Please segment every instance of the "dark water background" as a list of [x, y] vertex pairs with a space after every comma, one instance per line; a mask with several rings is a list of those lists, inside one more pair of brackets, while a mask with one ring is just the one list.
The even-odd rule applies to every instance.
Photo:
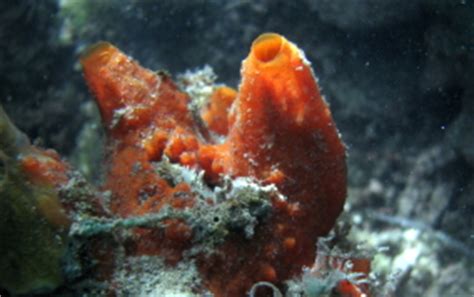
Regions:
[[164, 69], [175, 75], [210, 64], [218, 76], [218, 82], [238, 87], [240, 62], [247, 55], [252, 39], [264, 32], [278, 32], [297, 44], [311, 61], [348, 149], [349, 183], [348, 212], [356, 239], [377, 246], [389, 246], [389, 251], [380, 254], [379, 267], [382, 272], [399, 269], [401, 276], [396, 284], [396, 296], [469, 296], [473, 294], [474, 220], [474, 0], [424, 0], [402, 1], [395, 0], [243, 1], [210, 1], [41, 0], [1, 1], [0, 7], [0, 101], [14, 122], [33, 139], [44, 146], [54, 148], [91, 176], [96, 176], [87, 141], [100, 139], [97, 114], [78, 67], [78, 54], [88, 45], [100, 40], [110, 41], [149, 69]]

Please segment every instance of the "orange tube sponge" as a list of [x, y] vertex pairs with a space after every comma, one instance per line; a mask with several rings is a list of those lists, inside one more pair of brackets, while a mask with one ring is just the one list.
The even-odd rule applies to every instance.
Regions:
[[[110, 44], [100, 43], [85, 53], [81, 59], [86, 80], [97, 100], [108, 137], [108, 168], [105, 188], [112, 192], [112, 211], [123, 217], [161, 212], [165, 209], [185, 209], [189, 214], [198, 204], [218, 208], [220, 203], [245, 199], [230, 193], [224, 200], [214, 197], [216, 188], [226, 189], [228, 180], [237, 181], [243, 177], [259, 186], [272, 185], [280, 195], [271, 195], [266, 202], [272, 207], [267, 216], [254, 218], [255, 232], [242, 232], [230, 227], [221, 232], [224, 238], [211, 253], [199, 253], [196, 258], [205, 285], [217, 296], [244, 296], [255, 282], [266, 281], [281, 286], [284, 281], [300, 273], [302, 267], [313, 264], [317, 238], [328, 233], [342, 209], [346, 194], [345, 150], [326, 103], [320, 94], [318, 86], [309, 63], [297, 47], [278, 34], [268, 33], [256, 38], [242, 67], [242, 80], [238, 93], [228, 88], [218, 88], [200, 115], [209, 130], [226, 138], [220, 143], [208, 142], [202, 132], [202, 127], [194, 118], [188, 107], [189, 98], [177, 88], [168, 76], [145, 69]], [[137, 230], [135, 249], [131, 253], [160, 255], [172, 262], [179, 261], [181, 252], [194, 244], [193, 235], [200, 230], [189, 224], [194, 220], [169, 219], [164, 230]], [[194, 181], [174, 181], [160, 171], [158, 164], [169, 161], [174, 166], [197, 172], [203, 171], [208, 188], [204, 190], [198, 187]]]
[[244, 296], [243, 285], [246, 289], [251, 282], [266, 280], [278, 283], [300, 272], [303, 265], [309, 266], [314, 260], [316, 239], [330, 231], [342, 209], [346, 194], [345, 150], [327, 105], [321, 96], [310, 66], [299, 49], [280, 35], [271, 33], [262, 35], [253, 42], [250, 54], [243, 63], [241, 86], [230, 116], [236, 120], [229, 128], [228, 137], [215, 161], [223, 167], [223, 171], [234, 176], [250, 176], [260, 180], [271, 179], [273, 175], [284, 176], [276, 186], [287, 197], [287, 201], [274, 201], [274, 212], [269, 221], [261, 227], [256, 237], [250, 243], [241, 238], [227, 241], [218, 257], [203, 264], [205, 273], [209, 274], [210, 285], [219, 296]]
[[107, 180], [105, 187], [112, 190], [114, 197], [112, 208], [115, 212], [123, 216], [148, 212], [153, 208], [159, 209], [163, 203], [163, 197], [167, 197], [170, 192], [169, 186], [157, 175], [152, 167], [151, 161], [160, 161], [165, 150], [170, 154], [170, 158], [174, 159], [187, 150], [190, 143], [194, 143], [193, 120], [187, 109], [188, 97], [177, 89], [173, 82], [164, 74], [160, 75], [144, 68], [109, 43], [99, 43], [83, 54], [81, 58], [85, 77], [89, 87], [95, 95], [108, 136], [108, 144], [110, 152], [106, 157], [109, 164]]
[[[186, 159], [187, 165], [191, 166], [196, 162], [189, 154], [197, 148], [197, 141], [194, 132], [194, 121], [187, 107], [189, 97], [180, 91], [167, 75], [156, 73], [144, 68], [109, 43], [102, 42], [92, 47], [81, 56], [81, 62], [85, 78], [97, 101], [107, 135], [108, 154], [106, 155], [107, 173], [104, 188], [112, 192], [111, 210], [123, 218], [157, 212], [164, 206], [173, 206], [178, 209], [192, 206], [194, 198], [190, 190], [179, 185], [172, 185], [157, 173], [154, 164], [165, 156], [174, 162]], [[183, 248], [189, 240], [191, 231], [178, 220], [171, 219], [166, 222], [167, 228], [159, 231], [137, 230], [137, 242], [133, 246], [137, 254], [159, 254], [165, 256], [166, 260], [173, 263], [179, 260]], [[187, 152], [188, 158], [181, 157]], [[180, 230], [186, 234], [179, 235]]]

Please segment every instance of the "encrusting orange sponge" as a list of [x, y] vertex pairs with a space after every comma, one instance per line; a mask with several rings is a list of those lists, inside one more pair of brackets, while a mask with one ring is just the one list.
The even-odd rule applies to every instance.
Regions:
[[201, 117], [206, 124], [209, 130], [213, 131], [219, 135], [226, 135], [228, 132], [228, 113], [231, 106], [237, 95], [237, 93], [234, 89], [227, 87], [218, 87], [213, 93], [210, 98], [208, 106], [205, 107], [201, 113]]
[[[267, 281], [282, 287], [283, 282], [301, 273], [302, 266], [310, 266], [314, 261], [317, 238], [326, 235], [333, 226], [342, 209], [346, 194], [346, 177], [345, 150], [327, 105], [321, 95], [310, 65], [298, 48], [279, 34], [268, 33], [260, 36], [253, 42], [250, 53], [243, 63], [241, 84], [237, 93], [229, 88], [218, 88], [200, 115], [209, 130], [226, 138], [222, 143], [208, 142], [200, 133], [199, 120], [194, 118], [188, 107], [190, 98], [178, 89], [168, 76], [147, 70], [108, 43], [100, 43], [86, 52], [81, 58], [86, 80], [97, 101], [108, 137], [107, 176], [104, 188], [112, 192], [112, 210], [117, 216], [126, 217], [160, 212], [166, 205], [176, 209], [193, 209], [198, 198], [193, 185], [185, 182], [175, 184], [156, 170], [156, 163], [164, 160], [197, 171], [202, 170], [209, 187], [222, 186], [224, 179], [248, 178], [262, 185], [273, 184], [285, 198], [272, 197], [270, 215], [259, 220], [252, 237], [229, 229], [225, 238], [214, 253], [195, 255], [205, 285], [216, 296], [245, 296], [255, 282]], [[192, 247], [195, 230], [184, 220], [169, 219], [164, 230], [137, 230], [136, 244], [130, 253], [161, 255], [173, 264], [181, 260], [183, 251]]]

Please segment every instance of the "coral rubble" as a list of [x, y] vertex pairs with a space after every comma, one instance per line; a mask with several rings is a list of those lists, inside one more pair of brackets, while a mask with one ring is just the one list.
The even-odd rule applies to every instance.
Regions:
[[[110, 44], [102, 42], [88, 49], [81, 57], [84, 76], [98, 104], [107, 138], [105, 158], [106, 171], [102, 194], [94, 190], [87, 191], [86, 196], [95, 196], [89, 203], [85, 202], [74, 182], [73, 174], [66, 174], [68, 167], [55, 156], [52, 163], [39, 157], [23, 162], [22, 171], [29, 179], [61, 189], [61, 200], [53, 200], [42, 215], [52, 226], [59, 225], [68, 230], [71, 241], [94, 238], [92, 246], [105, 250], [91, 252], [99, 279], [109, 280], [120, 275], [113, 269], [125, 261], [158, 256], [160, 265], [178, 266], [191, 260], [202, 280], [194, 283], [194, 291], [208, 290], [215, 296], [245, 296], [257, 282], [268, 282], [284, 291], [284, 282], [301, 274], [303, 267], [314, 264], [317, 239], [329, 233], [342, 209], [346, 194], [345, 150], [327, 105], [321, 95], [310, 65], [301, 50], [278, 34], [268, 33], [256, 38], [242, 67], [242, 81], [238, 91], [225, 87], [216, 87], [204, 103], [196, 104], [190, 96], [179, 89], [166, 73], [147, 70]], [[196, 112], [191, 108], [202, 104], [202, 108]], [[85, 204], [96, 211], [83, 210]], [[115, 234], [111, 240], [106, 234]]]

